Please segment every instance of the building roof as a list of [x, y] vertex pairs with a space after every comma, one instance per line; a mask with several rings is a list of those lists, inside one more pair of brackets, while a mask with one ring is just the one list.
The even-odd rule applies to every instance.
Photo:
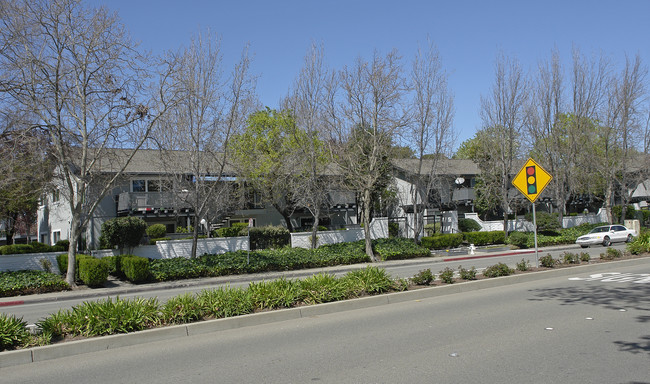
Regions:
[[[124, 172], [128, 174], [146, 174], [193, 173], [191, 165], [192, 161], [191, 157], [193, 153], [185, 151], [164, 151], [149, 149], [142, 149], [135, 152], [134, 156], [127, 166]], [[99, 152], [100, 156], [95, 167], [95, 171], [106, 173], [113, 173], [119, 171], [125, 164], [132, 152], [132, 149], [104, 149]], [[214, 172], [218, 172], [221, 168], [221, 159], [207, 156], [205, 160], [208, 165], [201, 167], [205, 170]], [[226, 164], [223, 170], [223, 174], [230, 174], [234, 172], [232, 165]]]
[[[469, 175], [476, 175], [480, 173], [478, 165], [471, 160], [463, 159], [439, 159], [435, 165], [435, 173], [438, 175], [448, 175], [452, 176]], [[412, 173], [416, 173], [418, 168], [419, 159], [393, 159], [392, 162], [395, 167], [405, 172]], [[420, 175], [428, 175], [434, 164], [434, 160], [428, 159], [423, 160]]]

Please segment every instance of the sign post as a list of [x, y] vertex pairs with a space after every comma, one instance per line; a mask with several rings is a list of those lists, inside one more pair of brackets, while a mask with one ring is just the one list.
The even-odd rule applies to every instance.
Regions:
[[533, 215], [534, 235], [536, 266], [539, 267], [537, 232], [535, 201], [552, 179], [552, 176], [540, 166], [530, 157], [528, 160], [514, 178], [512, 184], [532, 203]]

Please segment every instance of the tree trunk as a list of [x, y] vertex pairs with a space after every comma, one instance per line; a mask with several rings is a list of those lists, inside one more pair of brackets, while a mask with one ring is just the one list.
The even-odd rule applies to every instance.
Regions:
[[198, 218], [199, 217], [195, 216], [195, 220], [193, 228], [193, 232], [192, 243], [191, 253], [190, 257], [193, 259], [196, 258], [197, 254], [198, 237], [198, 233], [199, 225]]
[[363, 197], [363, 211], [362, 222], [364, 231], [365, 243], [365, 247], [366, 253], [373, 263], [379, 261], [375, 255], [372, 248], [372, 243], [370, 231], [370, 211], [371, 193], [369, 189], [365, 189]]
[[281, 215], [285, 221], [286, 223], [286, 227], [290, 233], [294, 231], [293, 225], [292, 225], [290, 216], [286, 211], [285, 209], [280, 208], [277, 204], [273, 204], [273, 206]]
[[312, 227], [311, 244], [311, 249], [316, 249], [318, 245], [317, 233], [318, 229], [319, 221], [319, 214], [320, 210], [316, 208], [314, 216], [314, 222]]
[[68, 255], [68, 263], [66, 275], [66, 280], [70, 287], [75, 288], [76, 286], [76, 255], [77, 237], [79, 237], [78, 230], [78, 221], [77, 219], [78, 215], [73, 214], [71, 219], [70, 230], [69, 242]]

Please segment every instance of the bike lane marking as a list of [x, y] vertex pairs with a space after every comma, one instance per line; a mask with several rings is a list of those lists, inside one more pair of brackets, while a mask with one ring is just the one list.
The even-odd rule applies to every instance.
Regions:
[[580, 277], [572, 277], [567, 280], [574, 281], [593, 281], [631, 283], [639, 284], [643, 284], [650, 283], [650, 274], [618, 273], [620, 272], [610, 272], [604, 273], [593, 274], [586, 278]]

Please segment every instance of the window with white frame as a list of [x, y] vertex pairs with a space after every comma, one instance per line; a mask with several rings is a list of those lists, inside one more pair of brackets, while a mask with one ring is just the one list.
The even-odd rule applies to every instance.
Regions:
[[61, 240], [61, 234], [60, 230], [57, 230], [52, 232], [52, 244], [56, 244], [57, 242]]

